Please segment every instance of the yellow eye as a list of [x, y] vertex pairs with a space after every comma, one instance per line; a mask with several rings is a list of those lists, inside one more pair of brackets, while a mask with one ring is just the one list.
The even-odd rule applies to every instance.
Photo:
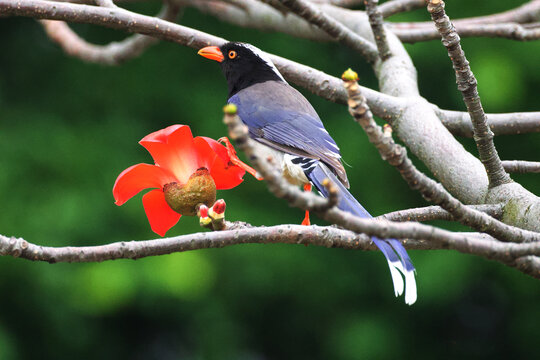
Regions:
[[229, 59], [233, 59], [237, 57], [237, 55], [236, 51], [232, 50], [228, 52], [228, 55]]

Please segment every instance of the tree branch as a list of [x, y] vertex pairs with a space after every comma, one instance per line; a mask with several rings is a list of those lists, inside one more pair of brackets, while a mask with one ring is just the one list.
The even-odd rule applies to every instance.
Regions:
[[[309, 0], [314, 3], [329, 4], [336, 6], [347, 8], [349, 8], [354, 7], [363, 3], [363, 0]], [[279, 1], [281, 0], [277, 0], [275, 1]]]
[[512, 181], [508, 175], [504, 170], [493, 141], [494, 134], [489, 128], [477, 89], [477, 82], [471, 70], [460, 44], [460, 38], [444, 10], [444, 2], [441, 0], [430, 0], [428, 6], [428, 10], [442, 38], [442, 43], [447, 49], [455, 71], [459, 91], [461, 92], [472, 121], [474, 136], [480, 159], [485, 166], [489, 181], [489, 187], [495, 187]]
[[532, 256], [524, 256], [517, 259], [513, 265], [519, 270], [524, 273], [536, 278], [540, 278], [540, 258], [536, 256]]
[[[538, 132], [540, 132], [540, 112], [524, 112], [520, 113], [486, 114], [489, 126], [495, 135], [511, 135]], [[446, 128], [455, 135], [466, 137], [473, 137], [473, 129], [469, 113], [449, 110], [442, 110], [437, 108], [436, 113]]]
[[383, 24], [383, 18], [382, 14], [379, 10], [378, 5], [378, 0], [364, 0], [364, 5], [365, 3], [367, 13], [373, 34], [374, 39], [377, 46], [379, 56], [383, 62], [391, 56], [391, 55], [385, 31]]
[[[457, 32], [461, 38], [472, 37], [506, 38], [506, 39], [522, 41], [534, 41], [540, 39], [540, 26], [538, 23], [532, 24], [507, 23], [487, 24], [466, 23], [455, 27]], [[401, 29], [390, 26], [393, 32], [399, 37], [401, 41], [408, 43], [413, 43], [438, 39], [441, 37], [436, 29], [428, 28], [421, 28]]]
[[[54, 247], [40, 246], [19, 238], [0, 235], [0, 255], [52, 263], [67, 262], [71, 263], [94, 262], [123, 259], [137, 259], [174, 253], [212, 248], [221, 248], [234, 245], [247, 244], [269, 244], [273, 243], [296, 244], [369, 251], [378, 250], [369, 237], [347, 230], [331, 227], [291, 225], [282, 225], [267, 227], [249, 227], [228, 223], [232, 229], [214, 232], [203, 232], [173, 237], [142, 241], [117, 242], [104, 245], [76, 247]], [[410, 239], [401, 242], [408, 249], [426, 250], [443, 249], [454, 249], [463, 253], [477, 255], [505, 263], [513, 263], [515, 258], [519, 260], [535, 256], [527, 254], [540, 254], [540, 246], [536, 244], [508, 244], [497, 242], [476, 233], [452, 233], [441, 230], [441, 233], [430, 236], [441, 241], [414, 240]], [[439, 236], [445, 232], [449, 234], [448, 239]], [[411, 224], [394, 224], [406, 228]], [[365, 220], [379, 226], [377, 221]]]
[[[105, 46], [90, 44], [80, 37], [63, 21], [45, 20], [40, 20], [48, 36], [54, 41], [60, 45], [67, 54], [88, 62], [110, 65], [117, 65], [141, 55], [148, 48], [160, 41], [156, 38], [144, 35], [136, 34], [120, 42], [113, 42]], [[165, 4], [161, 12], [156, 16], [162, 19], [169, 21], [173, 21], [178, 15], [181, 7]]]
[[117, 7], [113, 2], [112, 0], [95, 0], [96, 5], [104, 7], [110, 7], [115, 8]]
[[337, 41], [353, 49], [361, 54], [369, 63], [375, 63], [378, 57], [378, 53], [375, 46], [360, 36], [353, 32], [348, 28], [324, 13], [317, 7], [305, 0], [278, 0], [285, 6], [297, 15], [301, 17], [310, 23], [320, 28]]
[[[485, 16], [458, 19], [453, 22], [459, 34], [461, 32], [462, 26], [485, 24], [495, 24], [510, 23], [525, 24], [540, 21], [540, 0], [532, 0], [514, 9], [497, 14]], [[388, 25], [396, 35], [400, 36], [400, 33], [406, 33], [410, 31], [430, 31], [431, 36], [437, 36], [433, 38], [438, 38], [437, 31], [433, 23], [433, 22], [425, 21], [427, 22], [401, 23], [389, 23]]]
[[379, 6], [379, 10], [381, 11], [383, 17], [386, 18], [396, 14], [411, 11], [417, 9], [423, 8], [425, 5], [425, 0], [391, 0], [387, 1]]
[[[384, 218], [390, 221], [395, 221], [399, 222], [408, 221], [413, 221], [422, 222], [436, 220], [456, 221], [453, 215], [439, 206], [427, 206], [429, 207], [416, 208], [396, 211], [385, 214], [376, 218]], [[484, 205], [470, 205], [466, 207], [485, 213], [494, 218], [498, 219], [503, 215], [504, 205], [502, 204], [486, 204]]]
[[502, 161], [502, 164], [506, 172], [511, 173], [540, 173], [540, 162], [524, 161], [515, 160], [511, 161]]
[[[118, 242], [98, 246], [76, 247], [47, 247], [35, 245], [20, 238], [8, 237], [0, 235], [0, 255], [18, 257], [34, 261], [45, 261], [50, 263], [65, 262], [99, 262], [107, 260], [124, 259], [136, 259], [179, 252], [210, 248], [220, 248], [232, 245], [251, 243], [277, 243], [300, 244], [351, 249], [368, 250], [376, 249], [367, 236], [362, 236], [350, 231], [330, 227], [290, 225], [282, 225], [270, 227], [250, 227], [243, 225], [237, 226], [229, 223], [227, 227], [232, 227], [232, 230], [198, 233], [174, 237], [143, 241]], [[417, 244], [419, 248], [425, 248], [426, 244], [418, 242], [410, 242], [409, 247]]]
[[349, 94], [349, 111], [355, 120], [362, 126], [370, 141], [377, 149], [382, 157], [398, 170], [411, 189], [419, 191], [426, 200], [439, 205], [451, 214], [458, 221], [479, 231], [487, 233], [499, 240], [510, 242], [527, 242], [540, 241], [540, 233], [520, 229], [503, 223], [481, 212], [465, 206], [448, 192], [441, 184], [437, 183], [416, 169], [406, 154], [406, 149], [395, 143], [390, 135], [385, 134], [372, 118], [371, 112], [359, 90], [356, 74], [349, 70], [344, 74], [345, 86]]

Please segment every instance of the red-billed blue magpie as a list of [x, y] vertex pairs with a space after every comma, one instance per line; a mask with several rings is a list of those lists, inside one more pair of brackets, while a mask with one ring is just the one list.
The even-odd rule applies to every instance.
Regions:
[[[328, 177], [339, 189], [340, 198], [338, 208], [364, 218], [372, 217], [348, 191], [349, 184], [345, 170], [342, 164], [339, 148], [327, 131], [315, 110], [303, 95], [288, 84], [272, 62], [261, 50], [249, 44], [234, 42], [229, 42], [220, 47], [210, 46], [201, 49], [197, 54], [219, 62], [228, 84], [228, 103], [236, 104], [239, 117], [248, 128], [250, 137], [265, 146], [260, 146], [265, 155], [270, 155], [282, 168], [284, 177], [292, 184], [301, 185], [312, 183], [323, 196], [328, 196], [327, 190], [321, 183]], [[412, 305], [416, 300], [415, 270], [406, 251], [399, 241], [392, 239], [380, 239], [373, 237], [373, 241], [383, 253], [388, 261], [396, 296], [401, 295], [405, 291], [405, 302]]]

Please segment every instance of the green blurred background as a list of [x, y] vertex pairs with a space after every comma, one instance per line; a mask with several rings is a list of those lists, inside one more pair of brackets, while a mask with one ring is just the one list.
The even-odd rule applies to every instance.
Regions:
[[[386, 262], [380, 253], [285, 245], [245, 245], [128, 261], [124, 260], [94, 264], [48, 264], [10, 258], [0, 258], [0, 359], [250, 359], [483, 358], [530, 357], [538, 344], [540, 282], [500, 264], [450, 251], [410, 252], [418, 272], [418, 301], [412, 308], [395, 298]], [[217, 65], [196, 55], [196, 50], [162, 42], [136, 59], [117, 67], [95, 66], [67, 56], [47, 38], [35, 20], [3, 17], [0, 21], [1, 46], [0, 65], [0, 233], [48, 246], [100, 245], [114, 241], [154, 239], [138, 196], [120, 208], [114, 205], [111, 190], [117, 175], [131, 164], [151, 161], [149, 154], [136, 143], [148, 133], [176, 123], [189, 124], [194, 134], [217, 138], [227, 134], [220, 111], [226, 100], [226, 84]], [[488, 112], [539, 111], [539, 44], [493, 39], [464, 39], [463, 45], [477, 78], [484, 106]], [[305, 93], [342, 149], [354, 194], [376, 215], [395, 210], [426, 205], [419, 195], [408, 188], [392, 168], [383, 162], [344, 108]], [[359, 71], [363, 84], [376, 89], [376, 81], [369, 67], [355, 53], [334, 44], [325, 44], [235, 27], [187, 8], [180, 23], [230, 39], [250, 42], [266, 50], [339, 76], [349, 66]], [[248, 176], [240, 187], [218, 194], [228, 202], [228, 219], [246, 221], [256, 225], [299, 223], [304, 214], [270, 195], [263, 184]], [[422, 95], [444, 108], [464, 110], [446, 50], [436, 41], [406, 46], [417, 67]], [[540, 160], [539, 134], [497, 137], [496, 141], [502, 159]], [[448, 1], [447, 11], [453, 17], [481, 15], [513, 8], [524, 1], [461, 1]], [[77, 32], [96, 44], [124, 38], [123, 33], [96, 27], [75, 25]], [[166, 235], [171, 236], [201, 231], [195, 218], [184, 218]], [[534, 193], [540, 194], [540, 175], [513, 176]], [[395, 17], [393, 21], [430, 19], [426, 11]], [[160, 4], [133, 4], [130, 8], [152, 15]], [[460, 139], [473, 152], [471, 139]]]

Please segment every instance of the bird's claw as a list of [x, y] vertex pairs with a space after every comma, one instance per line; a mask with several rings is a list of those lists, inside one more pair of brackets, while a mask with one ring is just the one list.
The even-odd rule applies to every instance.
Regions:
[[254, 177], [258, 180], [263, 180], [263, 177], [260, 176], [255, 169], [254, 169], [240, 160], [237, 155], [236, 151], [232, 145], [227, 137], [220, 137], [217, 141], [221, 143], [226, 147], [231, 163], [243, 169]]

